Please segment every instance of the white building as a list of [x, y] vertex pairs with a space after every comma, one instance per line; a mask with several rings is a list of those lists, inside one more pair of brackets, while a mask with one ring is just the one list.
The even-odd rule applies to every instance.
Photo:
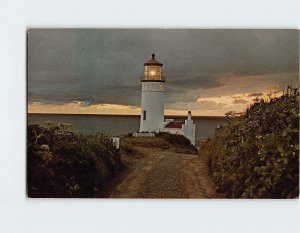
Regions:
[[164, 123], [164, 127], [159, 131], [175, 134], [183, 135], [191, 141], [191, 144], [195, 145], [195, 136], [196, 126], [191, 118], [191, 111], [188, 111], [188, 120], [187, 118], [184, 122], [182, 121], [176, 121], [173, 119], [166, 119]]
[[144, 64], [144, 74], [141, 79], [142, 84], [141, 107], [141, 111], [140, 128], [139, 132], [168, 132], [174, 134], [179, 134], [183, 135], [189, 139], [194, 146], [195, 144], [195, 136], [196, 126], [191, 118], [191, 111], [188, 112], [188, 119], [183, 122], [176, 121], [173, 119], [167, 119], [164, 122], [164, 92], [165, 78], [162, 73], [162, 68], [163, 64], [155, 59], [155, 54], [153, 53], [151, 59]]

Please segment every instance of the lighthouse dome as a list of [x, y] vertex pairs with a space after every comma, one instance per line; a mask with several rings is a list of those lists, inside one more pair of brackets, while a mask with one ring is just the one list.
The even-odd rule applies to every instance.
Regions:
[[155, 55], [153, 52], [152, 57], [152, 58], [146, 62], [145, 61], [144, 66], [163, 66], [163, 64], [157, 60], [155, 59]]

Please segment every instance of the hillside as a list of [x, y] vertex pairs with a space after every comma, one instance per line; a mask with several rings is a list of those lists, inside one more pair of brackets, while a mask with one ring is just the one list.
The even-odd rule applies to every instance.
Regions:
[[228, 198], [295, 198], [299, 196], [299, 89], [288, 88], [281, 97], [271, 98], [267, 100], [262, 99], [257, 101], [241, 115], [238, 116], [232, 113], [227, 113], [226, 123], [217, 128], [214, 136], [203, 143], [200, 149], [199, 157], [205, 158], [211, 174], [217, 186], [218, 191]]

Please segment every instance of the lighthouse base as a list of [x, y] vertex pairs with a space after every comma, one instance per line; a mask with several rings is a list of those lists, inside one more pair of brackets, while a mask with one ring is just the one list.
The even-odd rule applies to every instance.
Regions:
[[160, 128], [163, 126], [164, 118], [164, 103], [163, 105], [164, 94], [160, 87], [161, 84], [157, 82], [150, 82], [146, 83], [143, 83], [142, 95], [141, 112], [140, 127], [139, 132], [159, 132]]

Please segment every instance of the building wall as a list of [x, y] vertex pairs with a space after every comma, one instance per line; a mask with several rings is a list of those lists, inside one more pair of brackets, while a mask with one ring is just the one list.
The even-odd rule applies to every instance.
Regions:
[[182, 126], [183, 134], [183, 135], [191, 141], [191, 144], [195, 146], [195, 140], [196, 126], [197, 125], [193, 124], [193, 120], [191, 119], [187, 119], [189, 120], [185, 120], [185, 124]]
[[[150, 132], [154, 131], [158, 132], [162, 125], [164, 121], [164, 83], [160, 82], [142, 82], [142, 92], [141, 107], [140, 132]], [[146, 111], [146, 120], [143, 119], [143, 112]]]

